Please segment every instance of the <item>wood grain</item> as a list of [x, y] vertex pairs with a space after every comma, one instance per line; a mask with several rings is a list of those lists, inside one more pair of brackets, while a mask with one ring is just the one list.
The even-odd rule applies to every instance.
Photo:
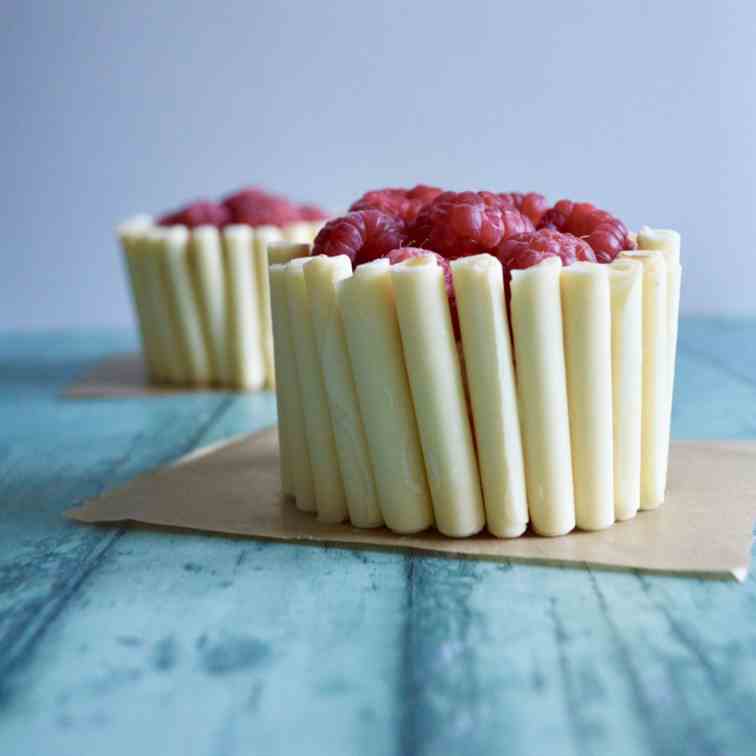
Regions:
[[[65, 401], [55, 397], [72, 377], [107, 354], [134, 348], [132, 337], [103, 332], [0, 335], [0, 753], [67, 755], [157, 753], [167, 756], [264, 753], [464, 754], [752, 754], [756, 697], [756, 578], [744, 584], [597, 570], [483, 562], [261, 543], [231, 538], [147, 531], [93, 530], [70, 525], [59, 515], [65, 508], [199, 446], [270, 424], [276, 410], [270, 394], [230, 397], [214, 394], [98, 402]], [[677, 438], [756, 438], [756, 321], [684, 321], [673, 426]]]

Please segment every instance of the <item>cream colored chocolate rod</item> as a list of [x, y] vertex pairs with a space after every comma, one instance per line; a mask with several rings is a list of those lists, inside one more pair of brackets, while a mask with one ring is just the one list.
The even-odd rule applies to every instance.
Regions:
[[181, 356], [185, 381], [191, 384], [206, 384], [210, 382], [210, 373], [207, 349], [204, 339], [196, 293], [192, 283], [189, 260], [189, 232], [185, 226], [175, 226], [165, 229], [162, 236], [162, 262], [167, 294], [175, 322], [177, 343]]
[[455, 260], [451, 264], [462, 337], [462, 345], [471, 401], [488, 530], [494, 535], [505, 538], [517, 537], [525, 531], [528, 521], [527, 497], [521, 435], [508, 318], [506, 309], [502, 265], [495, 257], [485, 254]]
[[153, 381], [158, 381], [158, 371], [153, 331], [150, 327], [150, 317], [149, 304], [146, 299], [146, 289], [144, 281], [143, 267], [140, 253], [141, 245], [141, 239], [145, 232], [152, 224], [152, 217], [144, 215], [140, 215], [130, 219], [117, 228], [116, 232], [122, 247], [130, 286], [130, 291], [135, 312], [142, 346], [142, 352], [148, 376]]
[[612, 395], [611, 326], [610, 288], [607, 267], [598, 263], [578, 262], [564, 269], [560, 275], [566, 370], [575, 504], [576, 526], [584, 530], [598, 530], [610, 527], [614, 521]]
[[457, 350], [453, 332], [443, 272], [433, 255], [429, 254], [409, 259], [392, 267], [391, 271], [404, 354], [432, 499], [435, 521], [440, 532], [451, 537], [465, 537], [479, 532], [485, 523], [481, 486], [474, 449]]
[[164, 268], [164, 228], [155, 227], [147, 231], [142, 243], [142, 259], [150, 317], [150, 327], [155, 336], [159, 379], [174, 384], [182, 384], [187, 382], [187, 375], [182, 357], [176, 321]]
[[269, 286], [275, 349], [274, 354], [279, 380], [276, 395], [277, 403], [282, 486], [284, 494], [295, 496], [297, 507], [304, 511], [316, 511], [314, 483], [307, 442], [305, 436], [305, 423], [288, 308], [285, 265], [274, 264], [269, 267]]
[[575, 512], [568, 412], [560, 289], [561, 261], [557, 258], [549, 258], [538, 265], [525, 270], [512, 270], [511, 307], [520, 412], [524, 442], [529, 511], [534, 530], [541, 535], [554, 536], [566, 534], [575, 527]]
[[667, 446], [667, 460], [669, 453], [669, 448], [676, 362], [681, 282], [681, 273], [680, 254], [681, 240], [680, 235], [677, 231], [665, 229], [653, 229], [645, 226], [640, 229], [637, 239], [640, 250], [657, 250], [664, 255], [667, 267], [667, 313], [668, 325], [667, 366], [669, 387], [667, 421], [669, 426], [666, 432]]
[[282, 232], [275, 226], [261, 226], [254, 229], [253, 244], [254, 265], [258, 287], [258, 319], [266, 386], [271, 389], [275, 389], [275, 364], [271, 315], [270, 288], [268, 273], [269, 262], [268, 251], [268, 245], [282, 239]]
[[432, 504], [403, 354], [394, 298], [389, 262], [382, 259], [358, 267], [353, 276], [339, 283], [337, 287], [337, 298], [346, 333], [349, 353], [383, 518], [389, 528], [398, 533], [410, 533], [422, 531], [433, 524]]
[[288, 225], [283, 230], [284, 239], [291, 242], [311, 244], [314, 240], [313, 229], [313, 225], [309, 222], [303, 221]]
[[669, 429], [669, 413], [667, 285], [668, 281], [666, 265], [662, 252], [622, 252], [619, 259], [637, 260], [643, 267], [643, 365], [641, 463], [641, 509], [654, 509], [663, 502], [665, 494], [667, 466], [667, 452]]
[[383, 524], [362, 420], [359, 408], [343, 325], [336, 298], [336, 283], [352, 276], [352, 264], [347, 256], [329, 257], [320, 255], [313, 258], [303, 267], [309, 296], [313, 329], [315, 333], [323, 378], [334, 434], [339, 463], [350, 520], [357, 527], [376, 527]]
[[240, 389], [257, 390], [265, 384], [265, 369], [263, 357], [262, 334], [259, 319], [259, 293], [260, 287], [253, 252], [253, 230], [247, 225], [230, 225], [225, 228], [222, 235], [227, 297], [228, 375], [230, 384]]
[[632, 260], [620, 258], [608, 265], [611, 301], [612, 357], [612, 380], [614, 463], [614, 511], [616, 520], [626, 520], [634, 517], [640, 507], [643, 338], [643, 269], [641, 264]]
[[[266, 298], [267, 304], [261, 304], [262, 309], [267, 313], [268, 324], [262, 323], [263, 341], [263, 354], [265, 363], [267, 387], [275, 391], [275, 359], [268, 370], [267, 349], [274, 350], [273, 330], [271, 322], [270, 287], [268, 268], [269, 264], [284, 265], [295, 258], [310, 256], [310, 246], [306, 244], [281, 241], [281, 230], [274, 227], [260, 227], [255, 230], [255, 256], [256, 267], [264, 261], [264, 271], [265, 287], [260, 293]], [[292, 448], [298, 448], [298, 444], [306, 443], [306, 439], [291, 441], [292, 432], [285, 405], [281, 405], [280, 398], [277, 393], [279, 444], [282, 479], [290, 479], [289, 469], [297, 465], [292, 459], [294, 455]], [[304, 433], [304, 419], [296, 372], [294, 374], [300, 417], [293, 420], [293, 426], [302, 437]], [[313, 503], [312, 511], [316, 510]], [[259, 248], [264, 240], [264, 246]], [[314, 488], [311, 494], [314, 498]]]
[[318, 520], [329, 523], [340, 523], [347, 518], [347, 506], [338, 459], [331, 418], [320, 365], [303, 265], [311, 258], [305, 257], [292, 260], [286, 267], [286, 280], [290, 327], [293, 339], [299, 384], [305, 420], [305, 433], [312, 467]]
[[218, 229], [212, 226], [200, 226], [193, 230], [190, 248], [190, 258], [195, 289], [200, 307], [201, 320], [209, 357], [211, 382], [223, 385], [228, 384], [229, 374], [229, 356], [227, 330], [226, 290], [221, 239]]

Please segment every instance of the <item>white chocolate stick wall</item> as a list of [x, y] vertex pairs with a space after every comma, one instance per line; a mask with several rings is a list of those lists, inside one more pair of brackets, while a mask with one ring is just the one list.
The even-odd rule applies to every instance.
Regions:
[[[271, 226], [230, 225], [221, 230], [208, 225], [190, 230], [183, 226], [157, 227], [149, 216], [137, 216], [116, 229], [123, 249], [148, 374], [152, 381], [187, 386], [218, 386], [247, 390], [276, 387], [268, 266], [268, 247], [273, 242], [311, 243], [323, 223], [296, 223], [283, 229]], [[301, 256], [302, 248], [297, 246], [294, 256]]]
[[279, 426], [283, 490], [327, 522], [347, 517], [358, 528], [385, 525], [398, 532], [413, 533], [434, 526], [451, 537], [470, 536], [484, 527], [498, 537], [518, 537], [531, 521], [536, 534], [559, 537], [577, 528], [597, 531], [661, 503], [665, 493], [680, 276], [678, 235], [645, 229], [639, 235], [640, 251], [624, 254], [612, 264], [577, 263], [564, 269], [556, 257], [524, 271], [512, 271], [511, 340], [501, 264], [488, 254], [452, 262], [464, 361], [455, 343], [442, 270], [430, 254], [392, 266], [384, 259], [360, 266], [353, 274], [348, 258], [309, 257], [309, 246], [300, 245], [300, 259], [289, 260], [297, 245], [273, 245], [270, 277], [276, 366], [279, 376]]

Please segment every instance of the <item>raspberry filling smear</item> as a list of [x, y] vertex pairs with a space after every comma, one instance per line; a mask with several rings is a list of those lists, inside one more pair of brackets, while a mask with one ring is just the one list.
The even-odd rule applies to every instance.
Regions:
[[408, 223], [414, 222], [420, 210], [443, 191], [438, 188], [420, 184], [411, 189], [397, 188], [391, 188], [369, 191], [364, 194], [350, 206], [349, 211], [369, 210], [374, 209], [398, 217]]
[[326, 223], [315, 239], [312, 255], [324, 254], [330, 256], [347, 255], [351, 260], [353, 267], [387, 255], [393, 250], [402, 247], [406, 242], [406, 231], [404, 222], [396, 216], [377, 210], [361, 210], [350, 212], [346, 215], [334, 219]]
[[539, 228], [552, 229], [572, 234], [585, 240], [595, 252], [597, 263], [610, 263], [621, 251], [635, 248], [635, 244], [631, 238], [627, 228], [621, 220], [589, 203], [576, 203], [569, 200], [560, 200], [552, 208], [545, 212], [539, 223]]
[[535, 230], [532, 221], [514, 208], [505, 207], [498, 196], [489, 192], [444, 192], [423, 207], [409, 230], [410, 243], [416, 246], [431, 249], [446, 258], [451, 259], [494, 250], [504, 239], [517, 234]]

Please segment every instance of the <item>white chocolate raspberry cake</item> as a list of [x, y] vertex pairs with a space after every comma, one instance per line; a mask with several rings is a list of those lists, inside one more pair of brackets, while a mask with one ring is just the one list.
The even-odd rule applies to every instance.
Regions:
[[327, 523], [348, 520], [357, 527], [386, 526], [397, 533], [415, 533], [434, 526], [448, 537], [468, 537], [486, 528], [495, 537], [518, 537], [529, 528], [543, 536], [562, 536], [575, 529], [600, 530], [661, 504], [665, 495], [680, 288], [680, 238], [678, 232], [646, 228], [632, 235], [620, 220], [593, 205], [562, 200], [552, 207], [536, 193], [447, 192], [422, 186], [369, 192], [352, 205], [349, 213], [326, 223], [310, 247], [279, 242], [271, 247], [270, 282], [274, 324], [283, 492]]
[[200, 201], [154, 220], [149, 216], [137, 216], [118, 227], [117, 232], [123, 248], [148, 373], [152, 382], [191, 386], [209, 385], [249, 390], [275, 385], [268, 277], [268, 244], [277, 240], [311, 243], [327, 217], [317, 206], [293, 204], [286, 199], [254, 188], [241, 190], [219, 202]]

